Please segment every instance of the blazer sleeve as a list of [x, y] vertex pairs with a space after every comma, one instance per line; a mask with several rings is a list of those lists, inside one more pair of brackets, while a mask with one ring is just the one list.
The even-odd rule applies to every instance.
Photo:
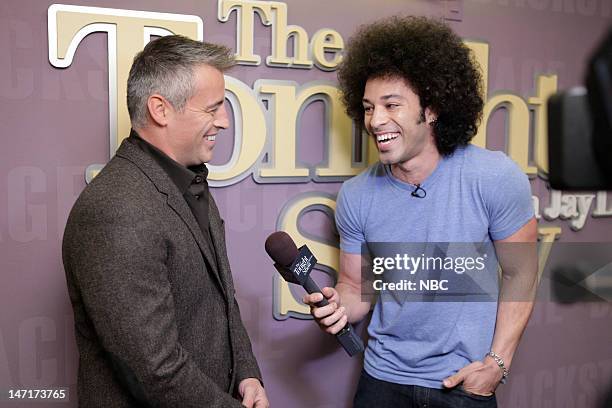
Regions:
[[90, 208], [70, 217], [65, 234], [63, 251], [65, 266], [78, 286], [80, 299], [102, 345], [112, 358], [114, 367], [123, 378], [123, 383], [130, 387], [135, 398], [146, 401], [146, 405], [164, 407], [241, 407], [241, 403], [219, 387], [197, 365], [190, 354], [179, 342], [173, 298], [165, 264], [166, 244], [152, 215], [148, 216], [146, 208], [98, 206], [93, 215]]

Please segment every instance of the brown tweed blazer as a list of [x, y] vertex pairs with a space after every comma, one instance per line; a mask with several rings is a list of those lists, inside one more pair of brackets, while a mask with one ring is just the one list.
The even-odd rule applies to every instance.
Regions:
[[125, 140], [113, 158], [81, 194], [70, 213], [63, 240], [63, 259], [75, 320], [75, 333], [79, 352], [78, 391], [79, 406], [104, 408], [147, 406], [172, 407], [242, 407], [232, 396], [239, 381], [251, 377], [261, 378], [234, 296], [234, 289], [226, 249], [223, 222], [212, 197], [210, 197], [209, 222], [214, 249], [209, 247], [186, 201], [160, 166], [152, 158]]

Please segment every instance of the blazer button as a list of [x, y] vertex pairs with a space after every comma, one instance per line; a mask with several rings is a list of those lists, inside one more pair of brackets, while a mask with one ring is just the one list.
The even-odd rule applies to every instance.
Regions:
[[233, 375], [233, 370], [231, 367], [229, 370], [229, 377], [231, 378]]

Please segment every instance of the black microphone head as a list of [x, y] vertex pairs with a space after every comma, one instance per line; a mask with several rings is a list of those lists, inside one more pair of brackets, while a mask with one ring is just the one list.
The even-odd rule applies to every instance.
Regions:
[[284, 231], [277, 231], [268, 236], [265, 242], [265, 250], [274, 262], [284, 267], [289, 267], [294, 262], [298, 255], [298, 249], [292, 238]]

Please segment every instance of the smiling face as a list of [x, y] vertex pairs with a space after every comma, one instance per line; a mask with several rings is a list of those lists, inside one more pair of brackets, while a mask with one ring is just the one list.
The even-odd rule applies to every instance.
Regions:
[[435, 120], [435, 115], [427, 107], [424, 111], [421, 107], [419, 98], [404, 79], [397, 77], [378, 77], [368, 79], [366, 84], [363, 98], [364, 116], [364, 123], [367, 130], [374, 138], [379, 152], [379, 159], [383, 164], [396, 165], [401, 165], [426, 152], [437, 151], [430, 123]]
[[225, 95], [224, 78], [222, 72], [205, 64], [194, 68], [194, 77], [195, 93], [187, 102], [182, 112], [178, 112], [172, 109], [167, 122], [167, 138], [169, 154], [176, 161], [185, 166], [197, 165], [208, 162], [212, 159], [212, 153], [215, 143], [215, 138], [220, 129], [225, 129], [230, 125], [224, 102]]

